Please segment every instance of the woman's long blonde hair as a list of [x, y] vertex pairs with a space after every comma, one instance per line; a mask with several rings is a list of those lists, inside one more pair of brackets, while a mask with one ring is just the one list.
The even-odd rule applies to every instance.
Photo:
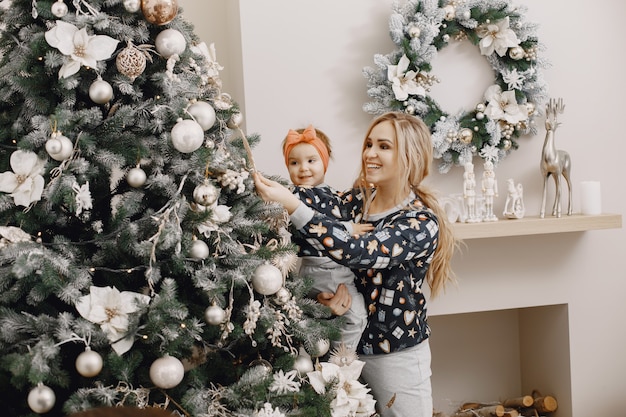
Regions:
[[[423, 203], [435, 213], [438, 219], [439, 229], [438, 243], [430, 266], [426, 276], [426, 280], [430, 288], [432, 298], [436, 297], [440, 291], [445, 289], [447, 283], [455, 280], [451, 265], [451, 259], [454, 253], [457, 243], [444, 211], [433, 192], [421, 182], [428, 176], [433, 159], [433, 148], [430, 130], [420, 118], [401, 112], [389, 112], [379, 116], [373, 120], [366, 134], [363, 149], [374, 127], [383, 122], [389, 122], [393, 125], [396, 135], [396, 150], [398, 169], [398, 175], [397, 187], [395, 191], [396, 199], [395, 203], [401, 202], [411, 189], [420, 199]], [[362, 157], [361, 171], [357, 182], [368, 202], [372, 191], [371, 184], [367, 184], [365, 178], [366, 167]]]

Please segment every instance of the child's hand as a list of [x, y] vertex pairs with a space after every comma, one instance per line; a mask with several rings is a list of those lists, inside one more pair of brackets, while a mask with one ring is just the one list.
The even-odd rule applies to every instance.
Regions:
[[291, 214], [296, 210], [300, 203], [300, 201], [288, 188], [277, 182], [268, 179], [258, 172], [254, 172], [253, 177], [257, 192], [262, 199], [267, 202], [276, 202], [282, 204], [289, 214]]
[[371, 231], [374, 230], [374, 226], [370, 223], [352, 223], [352, 226], [353, 236], [358, 238], [360, 235]]
[[349, 309], [351, 305], [351, 296], [346, 287], [345, 284], [340, 284], [337, 288], [336, 292], [332, 293], [322, 292], [317, 295], [317, 300], [319, 303], [329, 307], [334, 315], [342, 315], [346, 313]]

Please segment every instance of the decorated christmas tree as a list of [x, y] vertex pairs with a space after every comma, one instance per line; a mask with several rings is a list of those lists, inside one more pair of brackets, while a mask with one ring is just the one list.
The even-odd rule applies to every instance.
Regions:
[[[3, 416], [65, 415], [101, 406], [161, 407], [184, 416], [323, 416], [349, 406], [366, 416], [355, 395], [372, 403], [365, 388], [336, 369], [324, 362], [314, 372], [312, 359], [326, 354], [329, 340], [337, 337], [337, 327], [326, 308], [305, 297], [310, 282], [293, 274], [297, 254], [288, 239], [284, 211], [257, 198], [250, 175], [254, 164], [250, 149], [260, 138], [243, 134], [240, 108], [222, 88], [214, 48], [199, 40], [174, 0], [13, 0], [0, 11], [2, 30], [0, 41], [0, 254], [0, 390], [5, 398]], [[339, 362], [359, 364], [349, 352]], [[354, 384], [353, 394], [345, 393], [346, 381]]]

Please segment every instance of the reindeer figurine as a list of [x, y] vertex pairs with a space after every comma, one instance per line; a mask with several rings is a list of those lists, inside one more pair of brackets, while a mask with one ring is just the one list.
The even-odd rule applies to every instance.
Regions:
[[567, 214], [572, 216], [572, 200], [570, 175], [571, 169], [571, 160], [569, 154], [565, 151], [556, 149], [554, 139], [555, 133], [560, 123], [557, 122], [557, 115], [563, 112], [565, 107], [562, 98], [558, 98], [558, 102], [554, 99], [550, 99], [546, 107], [546, 134], [542, 152], [540, 168], [544, 180], [542, 204], [540, 213], [540, 217], [544, 218], [545, 213], [548, 178], [552, 175], [556, 186], [554, 205], [552, 211], [552, 216], [561, 217], [561, 183], [560, 179], [561, 175], [565, 178], [568, 188], [568, 209]]

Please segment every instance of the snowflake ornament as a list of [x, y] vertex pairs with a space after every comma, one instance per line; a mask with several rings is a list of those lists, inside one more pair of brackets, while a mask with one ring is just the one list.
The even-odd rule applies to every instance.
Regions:
[[278, 372], [273, 375], [273, 381], [269, 388], [270, 391], [278, 393], [280, 395], [299, 392], [300, 388], [300, 383], [294, 379], [298, 376], [298, 370], [292, 370], [285, 373], [283, 370], [279, 370]]
[[89, 187], [89, 183], [88, 181], [81, 186], [76, 182], [72, 186], [72, 188], [76, 194], [75, 198], [76, 208], [76, 215], [80, 216], [83, 211], [92, 210], [93, 206], [92, 198]]

